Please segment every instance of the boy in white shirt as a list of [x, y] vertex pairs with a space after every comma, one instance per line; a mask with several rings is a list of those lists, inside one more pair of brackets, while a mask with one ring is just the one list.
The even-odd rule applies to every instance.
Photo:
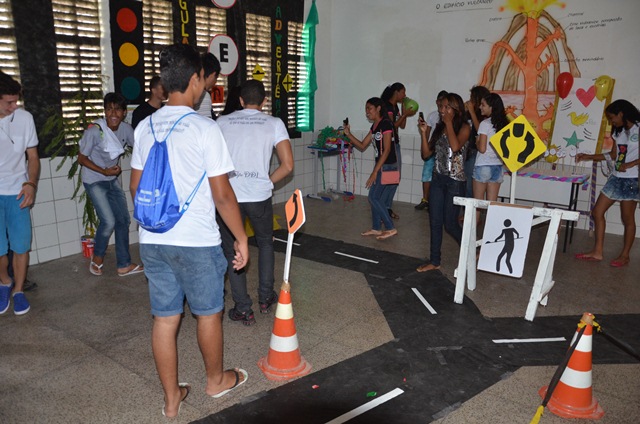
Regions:
[[[241, 86], [240, 101], [244, 109], [219, 117], [217, 121], [224, 135], [235, 169], [230, 175], [230, 181], [238, 200], [243, 220], [248, 217], [253, 227], [259, 252], [258, 266], [259, 270], [259, 279], [258, 300], [261, 313], [269, 313], [271, 305], [277, 302], [278, 297], [274, 290], [273, 212], [272, 205], [272, 191], [275, 183], [279, 182], [293, 171], [294, 163], [292, 150], [287, 129], [281, 119], [260, 112], [266, 101], [264, 85], [258, 80], [248, 80]], [[246, 289], [246, 273], [242, 270], [237, 271], [229, 267], [228, 274], [235, 307], [228, 312], [231, 320], [240, 321], [245, 325], [252, 325], [256, 321], [251, 307], [252, 301]], [[225, 254], [228, 260], [232, 257], [234, 238], [225, 225], [221, 223], [221, 232]], [[270, 163], [274, 148], [281, 164], [270, 174]]]
[[177, 336], [185, 297], [192, 314], [196, 315], [198, 343], [204, 362], [207, 379], [205, 392], [212, 397], [220, 397], [247, 381], [248, 375], [244, 369], [230, 369], [223, 372], [223, 343], [222, 322], [224, 277], [227, 267], [215, 218], [216, 208], [237, 241], [229, 266], [238, 269], [244, 268], [248, 259], [248, 244], [236, 199], [226, 174], [234, 169], [223, 138], [215, 121], [196, 114], [193, 109], [194, 102], [200, 98], [204, 88], [204, 77], [200, 55], [191, 45], [175, 44], [164, 49], [160, 55], [161, 78], [169, 96], [165, 106], [141, 122], [135, 130], [135, 144], [131, 162], [131, 194], [135, 197], [147, 158], [155, 139], [166, 141], [175, 190], [180, 201], [184, 203], [206, 171], [207, 183], [199, 186], [188, 209], [173, 228], [163, 233], [154, 233], [140, 228], [140, 251], [149, 283], [151, 310], [154, 317], [152, 344], [156, 367], [163, 387], [165, 404], [161, 412], [167, 417], [178, 416], [181, 403], [189, 393], [190, 385], [178, 382]]

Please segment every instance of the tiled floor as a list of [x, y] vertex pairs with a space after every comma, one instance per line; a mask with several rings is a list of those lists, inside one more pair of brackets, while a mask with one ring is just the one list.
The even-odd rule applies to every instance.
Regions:
[[[118, 278], [110, 251], [103, 278], [89, 275], [87, 259], [77, 255], [31, 267], [30, 276], [40, 287], [28, 295], [33, 309], [24, 317], [16, 317], [10, 312], [0, 317], [0, 423], [143, 423], [166, 422], [161, 416], [162, 394], [150, 350], [151, 321], [144, 276]], [[395, 339], [362, 273], [293, 257], [290, 274], [295, 318], [301, 352], [316, 372]], [[554, 276], [556, 282], [547, 307], [539, 307], [537, 316], [575, 316], [576, 324], [584, 310], [599, 314], [627, 314], [640, 325], [640, 246], [634, 246], [631, 266], [615, 270], [606, 263], [584, 263], [573, 260], [573, 254], [586, 249], [592, 241], [586, 231], [577, 231], [567, 254], [557, 254]], [[248, 328], [225, 319], [225, 366], [246, 368], [250, 376], [247, 385], [216, 401], [205, 396], [203, 368], [195, 339], [195, 320], [189, 315], [185, 317], [179, 338], [181, 380], [193, 384], [193, 390], [175, 422], [188, 422], [206, 417], [237, 403], [248, 403], [280, 385], [266, 379], [255, 363], [268, 352], [273, 315], [257, 315], [257, 325]], [[402, 217], [396, 222], [399, 235], [384, 242], [358, 235], [370, 226], [370, 213], [365, 197], [348, 202], [337, 196], [331, 203], [305, 198], [307, 221], [301, 232], [419, 258], [426, 258], [428, 246], [427, 212], [413, 210], [413, 205], [398, 203], [393, 207]], [[422, 422], [457, 423], [491, 422], [498, 423], [529, 422], [541, 400], [536, 391], [548, 382], [555, 367], [525, 367], [461, 405], [454, 405], [435, 416], [425, 416]], [[473, 301], [486, 318], [523, 317], [536, 269], [546, 228], [534, 228], [523, 279], [518, 280], [479, 272], [477, 290], [467, 293], [466, 302]], [[594, 365], [593, 391], [606, 412], [604, 423], [635, 423], [640, 415], [640, 365], [630, 360], [625, 365]], [[445, 235], [442, 271], [452, 281], [459, 248]], [[622, 237], [606, 236], [607, 260], [615, 257]], [[283, 275], [284, 255], [276, 253], [276, 282]], [[568, 422], [546, 412], [543, 423]], [[250, 271], [251, 293], [255, 293], [255, 265]], [[283, 205], [276, 206], [276, 213], [283, 215]], [[333, 254], [319, 249], [317, 256]], [[600, 336], [594, 343], [606, 343]]]

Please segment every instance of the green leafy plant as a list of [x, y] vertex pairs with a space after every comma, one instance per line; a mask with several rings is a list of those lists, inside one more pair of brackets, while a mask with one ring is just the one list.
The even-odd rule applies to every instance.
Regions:
[[85, 130], [102, 112], [102, 92], [88, 91], [79, 93], [66, 103], [67, 109], [75, 112], [64, 114], [60, 107], [54, 109], [44, 125], [39, 135], [42, 138], [50, 137], [51, 141], [44, 150], [51, 158], [62, 158], [56, 169], [60, 170], [64, 165], [66, 161], [71, 161], [71, 165], [67, 174], [68, 179], [72, 180], [75, 176], [75, 186], [71, 198], [84, 203], [83, 220], [83, 225], [87, 234], [93, 235], [98, 224], [98, 217], [90, 198], [84, 190], [79, 196], [78, 194], [82, 185], [82, 180], [80, 171], [81, 167], [78, 162], [79, 144]]

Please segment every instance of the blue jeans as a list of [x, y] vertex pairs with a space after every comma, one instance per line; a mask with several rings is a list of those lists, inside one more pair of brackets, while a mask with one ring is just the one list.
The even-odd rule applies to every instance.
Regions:
[[118, 268], [127, 268], [131, 263], [131, 259], [129, 251], [129, 235], [130, 217], [124, 192], [120, 186], [117, 177], [112, 180], [106, 181], [101, 181], [91, 184], [84, 184], [85, 189], [91, 200], [97, 213], [99, 220], [99, 225], [96, 231], [94, 251], [94, 256], [100, 257], [104, 257], [106, 252], [110, 236], [115, 231], [115, 236], [116, 258]]
[[[384, 200], [393, 187], [397, 188], [397, 185], [381, 185], [381, 172], [379, 171], [376, 177], [375, 183], [369, 188], [368, 199], [371, 207], [372, 221], [372, 229], [377, 230], [381, 230], [381, 221], [388, 231], [395, 227], [394, 226], [389, 214], [387, 206], [384, 202]], [[390, 167], [395, 168], [395, 165], [383, 165], [383, 168]]]
[[215, 314], [221, 311], [224, 303], [223, 298], [224, 276], [227, 265], [220, 246], [202, 247], [189, 247], [168, 245], [146, 244], [140, 244], [140, 251], [141, 257], [145, 265], [145, 274], [148, 278], [151, 312], [154, 316], [163, 317], [179, 315], [183, 312], [183, 307], [185, 296], [192, 314], [200, 316], [206, 316]]
[[[252, 225], [258, 247], [258, 272], [259, 276], [258, 301], [263, 304], [272, 299], [274, 283], [274, 271], [273, 220], [272, 198], [259, 202], [245, 202], [239, 203], [243, 223], [248, 216]], [[236, 239], [218, 214], [217, 219], [221, 234], [223, 250], [228, 263], [227, 271], [235, 307], [238, 312], [244, 313], [251, 309], [252, 301], [247, 291], [246, 273], [244, 268], [238, 271], [234, 270], [232, 262], [234, 255], [233, 245]]]
[[[394, 198], [399, 185], [388, 185], [389, 189], [385, 193], [383, 199], [383, 203], [388, 210], [392, 209], [393, 198]], [[401, 154], [400, 144], [395, 144], [397, 163], [397, 168], [400, 173], [401, 178], [402, 167]]]
[[460, 245], [462, 236], [462, 228], [459, 223], [458, 218], [460, 211], [460, 206], [454, 205], [453, 200], [454, 196], [465, 197], [466, 181], [457, 181], [447, 176], [444, 176], [434, 172], [429, 193], [430, 215], [430, 229], [431, 233], [430, 242], [430, 263], [438, 267], [441, 263], [441, 250], [443, 234], [443, 227]]
[[473, 149], [467, 152], [468, 156], [464, 163], [464, 172], [467, 177], [466, 186], [466, 192], [464, 197], [473, 198], [473, 180], [471, 176], [473, 175], [476, 160], [477, 150]]

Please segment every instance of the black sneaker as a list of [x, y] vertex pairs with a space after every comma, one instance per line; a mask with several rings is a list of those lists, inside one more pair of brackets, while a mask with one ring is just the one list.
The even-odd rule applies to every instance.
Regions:
[[244, 313], [238, 312], [234, 306], [229, 312], [229, 318], [233, 321], [241, 321], [243, 325], [250, 326], [256, 323], [253, 311], [251, 310]]
[[260, 313], [262, 314], [266, 314], [270, 313], [270, 307], [278, 301], [278, 295], [274, 292], [273, 292], [271, 297], [265, 302], [259, 302]]
[[429, 208], [429, 204], [427, 200], [423, 199], [422, 199], [420, 203], [417, 205], [415, 207], [416, 210], [424, 210]]
[[23, 291], [26, 292], [31, 291], [37, 289], [38, 286], [36, 282], [26, 279], [23, 286]]

